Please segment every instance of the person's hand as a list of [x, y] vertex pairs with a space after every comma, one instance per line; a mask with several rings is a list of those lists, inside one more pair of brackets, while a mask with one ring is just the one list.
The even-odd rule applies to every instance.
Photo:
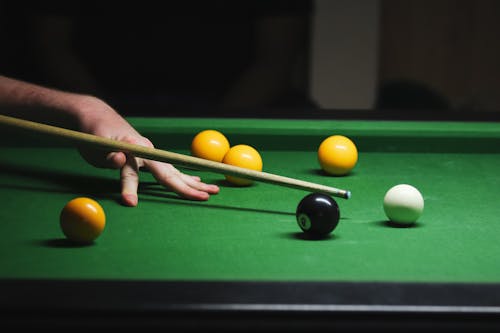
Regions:
[[[182, 197], [194, 200], [208, 200], [210, 194], [215, 194], [219, 192], [218, 186], [204, 183], [196, 176], [184, 174], [170, 164], [136, 157], [120, 152], [108, 152], [96, 150], [92, 150], [81, 148], [80, 152], [83, 158], [89, 163], [97, 167], [121, 169], [121, 194], [123, 203], [128, 206], [136, 206], [138, 202], [139, 169], [143, 167], [150, 171], [158, 182]], [[79, 104], [78, 117], [81, 131], [103, 137], [153, 148], [152, 142], [138, 133], [129, 123], [107, 104], [99, 99], [93, 97], [85, 96]]]

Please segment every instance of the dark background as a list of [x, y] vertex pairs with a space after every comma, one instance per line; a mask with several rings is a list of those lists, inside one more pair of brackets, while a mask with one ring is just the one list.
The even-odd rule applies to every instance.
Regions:
[[[332, 110], [315, 97], [311, 86], [312, 46], [315, 35], [315, 20], [322, 7], [314, 0], [272, 1], [212, 1], [140, 1], [128, 5], [116, 2], [48, 1], [37, 3], [18, 1], [0, 1], [0, 13], [2, 48], [0, 55], [0, 73], [10, 76], [60, 89], [96, 95], [109, 103], [124, 115], [190, 116], [243, 115], [287, 117], [332, 114]], [[436, 115], [440, 112], [460, 117], [471, 114], [497, 114], [500, 109], [500, 2], [492, 0], [446, 0], [435, 2], [410, 0], [406, 1], [377, 0], [377, 10], [376, 73], [376, 83], [373, 88], [373, 102], [366, 109], [389, 112], [409, 116], [424, 113]], [[355, 113], [357, 105], [338, 110], [334, 115], [343, 116]], [[347, 30], [339, 32], [343, 39], [356, 38]], [[337, 1], [339, 8], [349, 2]]]

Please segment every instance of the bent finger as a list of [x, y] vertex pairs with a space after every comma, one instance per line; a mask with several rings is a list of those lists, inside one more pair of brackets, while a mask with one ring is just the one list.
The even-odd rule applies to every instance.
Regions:
[[121, 170], [121, 195], [123, 204], [127, 206], [137, 206], [138, 202], [138, 198], [137, 191], [139, 183], [139, 167], [135, 158], [131, 155], [127, 155], [127, 160]]
[[180, 173], [180, 176], [183, 181], [191, 187], [198, 190], [206, 192], [210, 194], [216, 194], [219, 192], [219, 188], [217, 185], [211, 184], [207, 184], [201, 181], [200, 177]]
[[124, 153], [120, 152], [110, 152], [80, 148], [79, 150], [80, 154], [85, 161], [91, 165], [95, 167], [101, 168], [120, 169], [124, 165], [126, 161], [126, 157]]
[[164, 186], [170, 189], [182, 197], [187, 199], [204, 201], [208, 200], [211, 194], [216, 194], [219, 190], [218, 186], [205, 184], [195, 178], [183, 174], [170, 164], [154, 161], [147, 161], [146, 165], [157, 181]]

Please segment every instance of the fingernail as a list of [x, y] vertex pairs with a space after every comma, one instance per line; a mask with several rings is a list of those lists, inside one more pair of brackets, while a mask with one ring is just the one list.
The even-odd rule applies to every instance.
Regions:
[[129, 194], [122, 194], [122, 199], [124, 205], [134, 207], [138, 205], [138, 199], [137, 195]]

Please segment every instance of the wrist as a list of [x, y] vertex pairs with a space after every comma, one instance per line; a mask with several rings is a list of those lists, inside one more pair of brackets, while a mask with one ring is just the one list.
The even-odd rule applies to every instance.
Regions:
[[88, 130], [92, 125], [96, 124], [106, 111], [109, 107], [108, 105], [98, 98], [93, 96], [87, 95], [74, 95], [69, 102], [68, 106], [68, 111], [76, 122], [80, 130]]

